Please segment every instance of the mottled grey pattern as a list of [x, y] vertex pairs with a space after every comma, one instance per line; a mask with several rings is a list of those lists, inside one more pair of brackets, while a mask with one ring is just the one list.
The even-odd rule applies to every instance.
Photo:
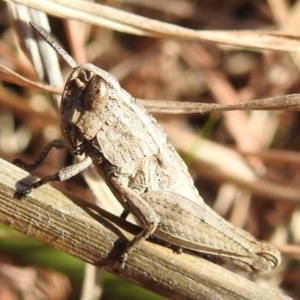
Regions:
[[[118, 81], [110, 74], [91, 64], [74, 67], [75, 62], [70, 59], [73, 70], [65, 86], [60, 109], [61, 115], [61, 127], [64, 141], [54, 141], [47, 146], [33, 165], [28, 165], [20, 160], [15, 162], [25, 169], [30, 170], [40, 165], [52, 147], [67, 148], [75, 155], [84, 154], [86, 159], [76, 164], [65, 168], [54, 175], [46, 176], [28, 188], [27, 193], [45, 183], [57, 180], [65, 180], [72, 177], [93, 164], [125, 209], [134, 215], [142, 230], [125, 248], [120, 263], [120, 268], [123, 268], [128, 252], [141, 240], [153, 234], [168, 242], [183, 248], [220, 256], [230, 260], [243, 267], [248, 271], [261, 272], [267, 272], [280, 263], [280, 252], [269, 245], [256, 241], [254, 237], [235, 228], [206, 205], [196, 189], [186, 166], [174, 149], [167, 141], [165, 132], [153, 117], [134, 98], [121, 88]], [[54, 43], [49, 36], [35, 25], [36, 30], [40, 31], [50, 44]], [[54, 48], [65, 57], [67, 54], [55, 43]]]

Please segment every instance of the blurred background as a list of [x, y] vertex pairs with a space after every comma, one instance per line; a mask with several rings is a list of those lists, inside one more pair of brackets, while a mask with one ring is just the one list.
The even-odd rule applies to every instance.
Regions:
[[[168, 133], [169, 139], [188, 165], [196, 186], [207, 204], [236, 226], [248, 231], [258, 239], [267, 241], [282, 251], [283, 263], [268, 275], [250, 278], [269, 288], [278, 289], [296, 299], [300, 299], [300, 230], [299, 152], [300, 144], [300, 120], [298, 111], [243, 111], [206, 114], [197, 113], [176, 115], [164, 114], [157, 109], [156, 117]], [[125, 89], [136, 98], [155, 100], [232, 104], [263, 98], [286, 95], [300, 92], [300, 56], [294, 53], [257, 49], [248, 49], [202, 41], [186, 41], [178, 39], [147, 37], [124, 33], [86, 23], [48, 16], [53, 35], [78, 64], [90, 62], [114, 75]], [[97, 2], [134, 14], [196, 30], [283, 30], [292, 34], [300, 35], [300, 1], [268, 0], [213, 0], [209, 1], [175, 0], [154, 1], [140, 0], [111, 1]], [[88, 271], [83, 262], [34, 241], [4, 226], [0, 226], [0, 299], [24, 299], [93, 299], [83, 297], [82, 287]], [[0, 157], [8, 161], [19, 158], [32, 163], [45, 145], [60, 136], [59, 118], [49, 94], [3, 81], [0, 85]], [[0, 63], [31, 80], [39, 80], [32, 65], [19, 48], [11, 10], [5, 2], [0, 1]], [[160, 299], [160, 297], [119, 279], [107, 273], [98, 273], [92, 293], [96, 299]], [[31, 174], [38, 176], [49, 175], [72, 162], [72, 157], [63, 151], [53, 151], [42, 166]], [[97, 198], [98, 188], [90, 189], [81, 176], [58, 185], [92, 202]], [[64, 83], [71, 69], [59, 58]]]

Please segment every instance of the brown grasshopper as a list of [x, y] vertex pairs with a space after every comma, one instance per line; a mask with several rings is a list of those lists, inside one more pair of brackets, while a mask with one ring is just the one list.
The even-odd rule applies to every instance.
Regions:
[[61, 118], [61, 129], [64, 140], [55, 140], [46, 147], [33, 164], [27, 164], [19, 158], [13, 162], [26, 170], [32, 170], [40, 166], [52, 147], [69, 149], [74, 156], [84, 154], [85, 158], [80, 162], [62, 169], [54, 175], [46, 176], [34, 183], [24, 191], [19, 191], [23, 196], [42, 185], [50, 182], [67, 180], [93, 164], [127, 212], [133, 213], [142, 230], [127, 245], [120, 260], [120, 268], [124, 268], [128, 253], [143, 239], [148, 238], [151, 234], [179, 247], [228, 259], [243, 267], [248, 271], [259, 272], [267, 272], [280, 264], [280, 252], [270, 245], [256, 241], [254, 237], [234, 227], [206, 205], [194, 186], [193, 181], [183, 161], [167, 140], [166, 133], [152, 116], [129, 94], [123, 90], [115, 77], [91, 64], [77, 65], [73, 59], [38, 26], [31, 23], [31, 25], [65, 60], [74, 69], [66, 83], [60, 108]]

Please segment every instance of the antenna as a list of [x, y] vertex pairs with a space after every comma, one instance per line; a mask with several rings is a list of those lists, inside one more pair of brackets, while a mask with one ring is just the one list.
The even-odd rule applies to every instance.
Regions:
[[74, 60], [59, 44], [54, 41], [46, 31], [36, 24], [32, 22], [29, 22], [30, 26], [50, 45], [64, 60], [72, 69], [75, 69], [77, 66], [76, 62]]

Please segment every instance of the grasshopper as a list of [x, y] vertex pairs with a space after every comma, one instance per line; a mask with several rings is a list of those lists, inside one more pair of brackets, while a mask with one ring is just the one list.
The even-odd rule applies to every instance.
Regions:
[[234, 227], [206, 205], [196, 189], [185, 164], [167, 139], [166, 133], [146, 109], [121, 87], [117, 79], [105, 71], [89, 63], [79, 66], [75, 62], [45, 31], [36, 24], [29, 23], [57, 53], [61, 55], [73, 70], [68, 79], [65, 86], [60, 107], [62, 140], [55, 140], [48, 144], [33, 164], [28, 164], [18, 158], [14, 163], [26, 170], [32, 170], [40, 166], [52, 148], [66, 148], [74, 155], [85, 155], [84, 160], [64, 168], [53, 175], [46, 176], [19, 193], [24, 196], [42, 185], [50, 182], [67, 180], [92, 165], [103, 178], [125, 210], [133, 214], [142, 229], [126, 246], [119, 260], [120, 270], [124, 268], [128, 254], [140, 241], [153, 235], [179, 247], [220, 257], [231, 261], [248, 271], [261, 273], [269, 271], [280, 263], [280, 252], [270, 245], [256, 241], [254, 237]]

